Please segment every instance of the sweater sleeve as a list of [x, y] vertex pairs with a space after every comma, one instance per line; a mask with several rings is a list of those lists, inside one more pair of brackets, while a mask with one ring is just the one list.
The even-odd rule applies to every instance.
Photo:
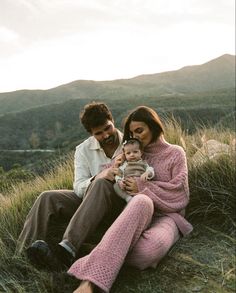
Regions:
[[[184, 150], [179, 148], [170, 164], [171, 180], [168, 182], [151, 180], [151, 181], [142, 182], [138, 177], [137, 182], [139, 193], [145, 194], [153, 200], [155, 208], [156, 209], [164, 213], [169, 212], [176, 212], [180, 211], [186, 207], [189, 201], [188, 175], [187, 165], [186, 158]], [[156, 173], [158, 169], [158, 166], [154, 166]]]
[[150, 166], [148, 166], [146, 170], [146, 171], [148, 174], [148, 180], [151, 180], [155, 175], [154, 168]]

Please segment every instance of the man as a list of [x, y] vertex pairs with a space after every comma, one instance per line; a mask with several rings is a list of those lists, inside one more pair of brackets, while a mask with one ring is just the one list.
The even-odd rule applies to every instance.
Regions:
[[[60, 266], [59, 261], [64, 265], [69, 266], [76, 258], [82, 245], [85, 241], [93, 232], [107, 213], [115, 211], [114, 215], [118, 215], [124, 205], [122, 201], [115, 195], [112, 184], [117, 173], [118, 169], [112, 166], [112, 161], [121, 151], [122, 134], [114, 125], [114, 121], [111, 113], [106, 104], [94, 102], [85, 106], [80, 116], [81, 122], [85, 128], [91, 135], [88, 139], [76, 147], [74, 163], [75, 169], [73, 191], [67, 190], [53, 190], [43, 192], [36, 200], [27, 217], [22, 231], [19, 237], [19, 250], [21, 251], [26, 247], [26, 253], [31, 262], [42, 267], [46, 266], [52, 268]], [[52, 224], [62, 219], [69, 222], [64, 232], [61, 242], [51, 250], [47, 242], [49, 238], [49, 230]]]

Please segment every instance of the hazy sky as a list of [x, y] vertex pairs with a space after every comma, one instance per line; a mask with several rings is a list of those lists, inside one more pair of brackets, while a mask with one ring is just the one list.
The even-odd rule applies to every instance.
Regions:
[[187, 65], [201, 64], [226, 53], [235, 54], [235, 0], [230, 0], [0, 0], [0, 92], [11, 91], [18, 89], [44, 89], [53, 87], [79, 79], [106, 80], [121, 78], [129, 78], [142, 74], [156, 73], [180, 68]]

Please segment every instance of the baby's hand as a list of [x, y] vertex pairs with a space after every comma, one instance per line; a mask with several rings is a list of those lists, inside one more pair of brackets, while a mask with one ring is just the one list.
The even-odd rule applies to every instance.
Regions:
[[147, 173], [143, 173], [140, 177], [141, 180], [144, 181], [144, 182], [148, 180], [148, 174]]
[[125, 182], [124, 184], [123, 180], [119, 180], [118, 183], [119, 187], [123, 190], [125, 190]]
[[108, 179], [106, 180], [114, 181], [115, 177], [118, 173], [119, 172], [118, 168], [112, 167], [105, 169], [102, 171], [97, 175], [96, 174], [96, 179], [101, 178]]

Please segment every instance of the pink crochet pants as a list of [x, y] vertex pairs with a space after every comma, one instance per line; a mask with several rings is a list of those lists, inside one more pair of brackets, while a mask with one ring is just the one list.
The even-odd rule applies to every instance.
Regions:
[[170, 248], [179, 238], [179, 232], [174, 220], [168, 217], [161, 217], [157, 218], [152, 222], [154, 209], [152, 200], [143, 194], [138, 194], [131, 200], [119, 216], [107, 231], [100, 242], [89, 255], [79, 259], [72, 265], [68, 272], [70, 274], [81, 280], [89, 280], [107, 293], [110, 290], [124, 262], [140, 269], [144, 269], [148, 267], [155, 267], [162, 257], [167, 253]]

